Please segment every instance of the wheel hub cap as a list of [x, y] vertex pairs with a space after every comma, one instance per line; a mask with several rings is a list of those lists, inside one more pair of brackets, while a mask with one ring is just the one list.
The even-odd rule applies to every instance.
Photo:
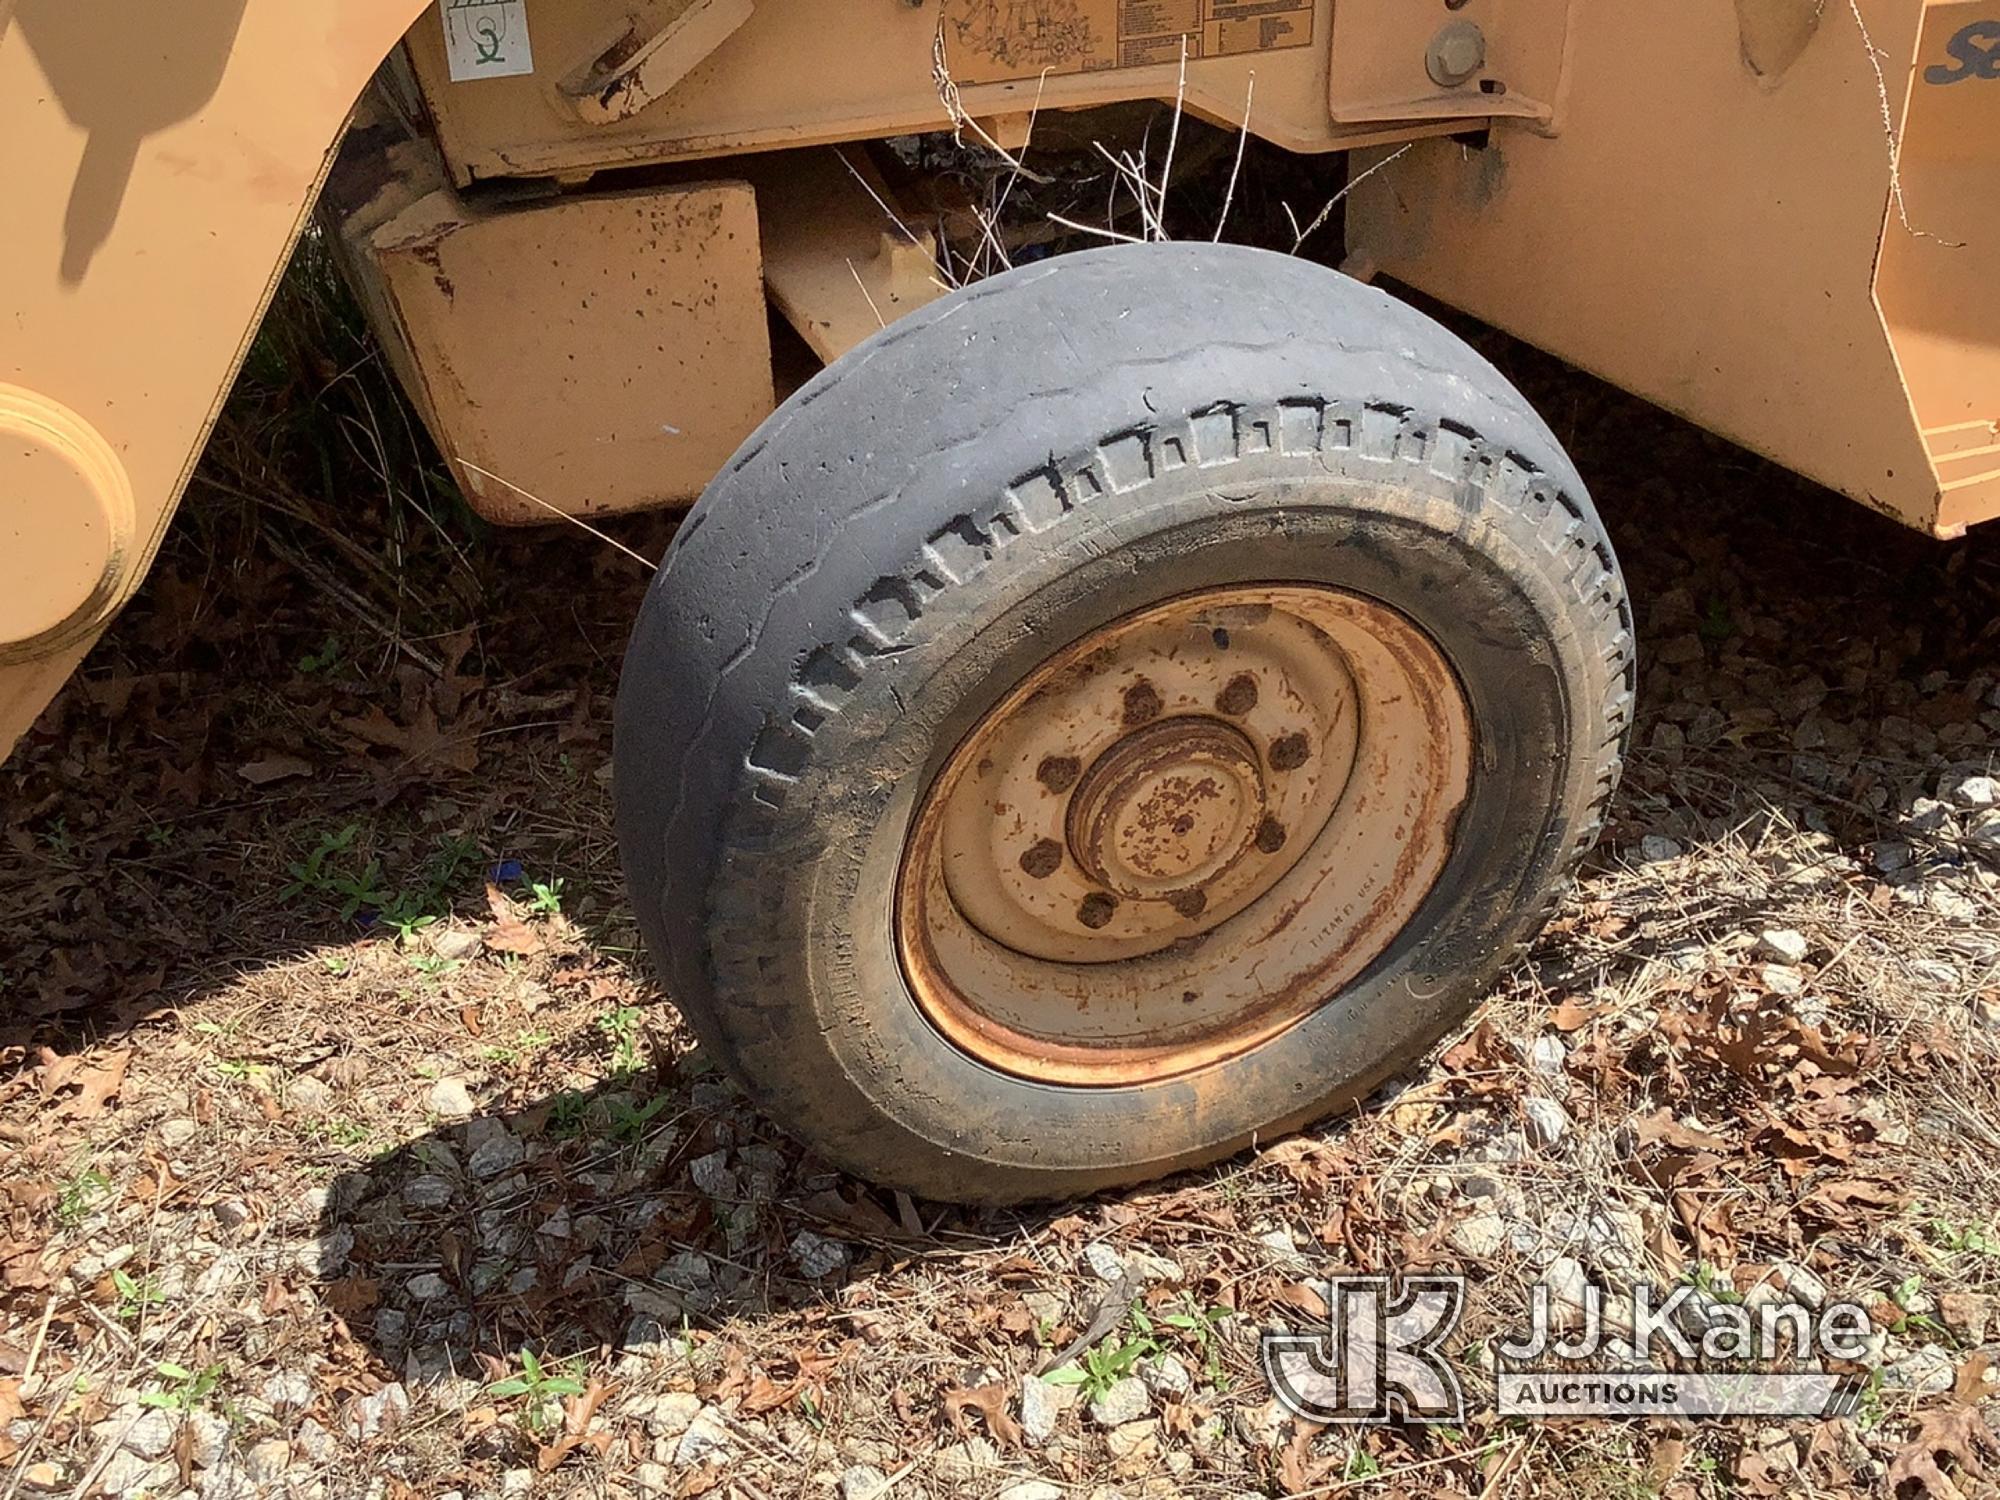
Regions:
[[1398, 614], [1337, 590], [1291, 584], [1211, 590], [1136, 612], [1056, 654], [993, 709], [948, 759], [921, 805], [899, 880], [898, 947], [918, 1003], [960, 1046], [1005, 1069], [1062, 1082], [1112, 1084], [1185, 1071], [1252, 1046], [1306, 1014], [1387, 943], [1427, 892], [1448, 850], [1449, 823], [1469, 780], [1470, 725], [1459, 689], [1435, 647]]

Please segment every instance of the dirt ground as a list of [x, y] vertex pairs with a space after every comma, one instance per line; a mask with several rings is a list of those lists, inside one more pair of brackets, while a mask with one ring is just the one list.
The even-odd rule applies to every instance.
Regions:
[[[1925, 541], [1492, 333], [1476, 335], [1572, 446], [1627, 567], [1643, 633], [1642, 714], [1615, 818], [1553, 926], [1460, 1035], [1358, 1117], [1157, 1187], [1034, 1212], [975, 1213], [870, 1190], [775, 1131], [695, 1049], [636, 947], [609, 825], [610, 701], [645, 570], [580, 532], [487, 535], [458, 514], [343, 312], [307, 298], [268, 332], [152, 581], [0, 775], [0, 1496], [841, 1496], [1439, 1495], [1992, 1494], [2000, 1466], [1986, 1366], [2000, 1339], [2000, 787], [2000, 535]], [[1474, 1286], [1460, 1347], [1474, 1348], [1518, 1311], [1530, 1278], [1691, 1281], [1723, 1301], [1769, 1286], [1868, 1305], [1878, 1336], [1858, 1414], [1826, 1423], [1523, 1423], [1475, 1413], [1463, 1426], [1312, 1431], [1279, 1412], [1256, 1369], [1256, 1331], [1318, 1314], [1317, 1278], [1349, 1270], [1466, 1270]], [[1121, 1286], [1138, 1300], [1053, 1381], [1036, 1375]], [[618, 540], [657, 556], [670, 521], [621, 524]]]

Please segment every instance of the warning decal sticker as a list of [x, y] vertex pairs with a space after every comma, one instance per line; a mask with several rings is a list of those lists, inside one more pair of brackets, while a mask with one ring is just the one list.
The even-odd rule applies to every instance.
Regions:
[[1179, 64], [1184, 44], [1189, 61], [1310, 45], [1312, 38], [1314, 0], [945, 0], [946, 61], [955, 83], [967, 85], [1164, 64]]

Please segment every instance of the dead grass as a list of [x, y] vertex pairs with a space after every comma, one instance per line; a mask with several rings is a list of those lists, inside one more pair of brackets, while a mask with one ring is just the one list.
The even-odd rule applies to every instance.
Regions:
[[[307, 1496], [1156, 1494], [1837, 1495], [1880, 1488], [1915, 1433], [1972, 1409], [2000, 1275], [2000, 925], [1987, 812], [1954, 799], [1961, 779], [2000, 761], [2000, 548], [1926, 543], [1495, 336], [1478, 336], [1569, 442], [1608, 516], [1637, 598], [1647, 660], [1633, 764], [1605, 839], [1555, 923], [1461, 1035], [1359, 1117], [1152, 1189], [1031, 1213], [973, 1213], [871, 1191], [779, 1135], [707, 1065], [651, 983], [623, 904], [607, 810], [608, 705], [643, 570], [574, 533], [486, 537], [453, 512], [365, 352], [330, 338], [325, 286], [307, 286], [299, 336], [253, 376], [151, 583], [9, 766], [0, 887], [8, 1032], [0, 1062], [0, 1500], [25, 1492]], [[1274, 1410], [1255, 1370], [1256, 1330], [1303, 1320], [1332, 1271], [1464, 1267], [1476, 1283], [1467, 1341], [1504, 1327], [1539, 1270], [1563, 1258], [1612, 1283], [1643, 1273], [1737, 1290], [1804, 1273], [1876, 1310], [1879, 1378], [1852, 1422], [1619, 1428], [1600, 1423], [1305, 1433]], [[1109, 1429], [1034, 1376], [1129, 1274], [1140, 1296], [1094, 1351], [1147, 1353], [1145, 1411]], [[1281, 226], [1280, 196], [1246, 170], [1235, 212]], [[1943, 1462], [1964, 1494], [1989, 1492], [1976, 1444]], [[668, 523], [649, 519], [617, 535], [656, 556]], [[1561, 1106], [1560, 1132], [1529, 1131], [1528, 1098]]]

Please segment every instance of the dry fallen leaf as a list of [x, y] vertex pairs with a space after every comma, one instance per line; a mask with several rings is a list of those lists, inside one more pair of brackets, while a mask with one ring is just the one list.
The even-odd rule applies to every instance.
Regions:
[[1983, 1352], [1971, 1354], [1958, 1369], [1951, 1394], [1956, 1401], [1968, 1406], [1975, 1406], [1987, 1393], [1986, 1376], [1991, 1364], [1990, 1356]]
[[554, 1469], [572, 1452], [580, 1448], [591, 1448], [602, 1458], [612, 1443], [610, 1432], [590, 1432], [589, 1427], [603, 1401], [616, 1391], [617, 1387], [593, 1377], [582, 1393], [565, 1398], [564, 1404], [564, 1433], [553, 1443], [538, 1448], [537, 1463], [540, 1471], [546, 1473]]
[[1293, 1422], [1293, 1435], [1280, 1451], [1278, 1458], [1278, 1476], [1284, 1492], [1289, 1495], [1303, 1495], [1315, 1489], [1318, 1479], [1332, 1467], [1335, 1461], [1331, 1458], [1315, 1459], [1311, 1456], [1310, 1443], [1324, 1428], [1294, 1417]]
[[484, 934], [484, 940], [488, 949], [499, 952], [527, 955], [539, 952], [543, 949], [542, 937], [519, 918], [511, 901], [495, 884], [489, 881], [486, 886], [487, 899], [494, 921]]
[[295, 756], [273, 753], [239, 766], [237, 775], [254, 786], [262, 786], [286, 779], [312, 775], [314, 768], [311, 764]]
[[1557, 1032], [1568, 1034], [1581, 1029], [1592, 1021], [1610, 1012], [1613, 1007], [1601, 1005], [1592, 1006], [1574, 997], [1564, 999], [1558, 1006], [1550, 1019]]
[[759, 1369], [753, 1375], [747, 1392], [743, 1395], [741, 1409], [745, 1414], [756, 1415], [784, 1406], [803, 1388], [804, 1381], [795, 1380], [781, 1387]]
[[1021, 1428], [1007, 1411], [1007, 1388], [1003, 1383], [995, 1382], [973, 1388], [948, 1388], [943, 1395], [944, 1410], [953, 1427], [962, 1433], [969, 1431], [964, 1414], [968, 1408], [979, 1411], [995, 1440], [1009, 1447], [1018, 1448], [1021, 1444]]
[[[2000, 1441], [1975, 1407], [1962, 1405], [1922, 1415], [1918, 1432], [1893, 1459], [1883, 1482], [1886, 1493], [1899, 1497], [1919, 1495], [1935, 1500], [1967, 1500], [1971, 1495], [1988, 1493], [1986, 1485], [1961, 1486], [1956, 1479], [1984, 1479], [1988, 1460], [2000, 1456]], [[1941, 1460], [1951, 1463], [1953, 1474], [1947, 1474]], [[1905, 1485], [1916, 1485], [1918, 1489], [1906, 1490]]]
[[132, 1049], [126, 1048], [110, 1053], [96, 1066], [84, 1067], [84, 1056], [59, 1057], [46, 1047], [41, 1051], [42, 1065], [37, 1074], [37, 1083], [45, 1100], [73, 1083], [79, 1092], [60, 1107], [77, 1119], [94, 1118], [120, 1089], [132, 1056]]

